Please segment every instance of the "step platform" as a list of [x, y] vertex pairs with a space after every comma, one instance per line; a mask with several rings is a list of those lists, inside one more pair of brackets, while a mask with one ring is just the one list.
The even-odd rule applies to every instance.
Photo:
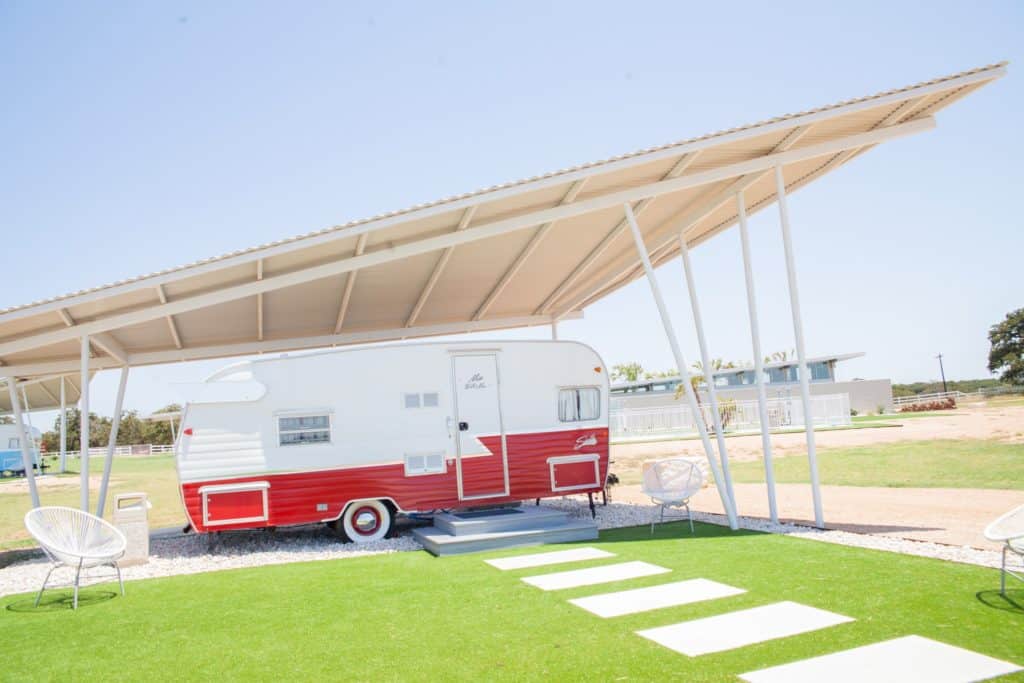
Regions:
[[523, 546], [593, 540], [598, 537], [597, 525], [593, 520], [574, 518], [563, 512], [543, 507], [523, 506], [435, 514], [432, 526], [413, 529], [413, 535], [427, 550], [436, 556], [460, 554]]

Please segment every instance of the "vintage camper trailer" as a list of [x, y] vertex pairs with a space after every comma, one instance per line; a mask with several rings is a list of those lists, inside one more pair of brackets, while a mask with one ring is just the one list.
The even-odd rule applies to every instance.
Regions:
[[367, 542], [385, 537], [395, 514], [492, 505], [530, 499], [601, 491], [607, 474], [609, 379], [601, 358], [593, 349], [575, 342], [519, 341], [470, 343], [425, 343], [325, 352], [240, 363], [224, 369], [197, 386], [185, 408], [175, 452], [183, 500], [192, 528], [201, 532], [325, 522], [352, 541]]
[[[20, 437], [16, 424], [0, 424], [0, 475], [6, 472], [17, 473], [23, 473], [25, 469]], [[25, 426], [26, 435], [31, 433], [32, 444], [31, 451], [36, 468], [39, 466], [39, 453], [37, 445], [41, 435], [38, 429]]]

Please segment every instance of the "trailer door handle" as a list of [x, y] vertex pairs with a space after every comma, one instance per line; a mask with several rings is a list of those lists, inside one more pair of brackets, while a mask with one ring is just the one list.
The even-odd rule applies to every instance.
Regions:
[[459, 422], [458, 425], [459, 431], [462, 432], [468, 431], [469, 427], [468, 422]]

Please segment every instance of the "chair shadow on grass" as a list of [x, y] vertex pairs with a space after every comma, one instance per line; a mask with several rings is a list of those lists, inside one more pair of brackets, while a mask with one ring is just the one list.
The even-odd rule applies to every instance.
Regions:
[[976, 599], [987, 607], [1004, 611], [1019, 615], [1024, 616], [1024, 589], [1013, 589], [1007, 590], [1005, 594], [1001, 594], [999, 590], [995, 589], [980, 591], [976, 593]]
[[[38, 607], [35, 606], [35, 592], [22, 600], [10, 603], [6, 607], [7, 611], [30, 614], [37, 613], [41, 614], [46, 613], [69, 611], [73, 610], [73, 590], [53, 590], [44, 593]], [[87, 608], [104, 603], [118, 596], [118, 592], [106, 590], [95, 590], [87, 588], [79, 590], [78, 609]]]

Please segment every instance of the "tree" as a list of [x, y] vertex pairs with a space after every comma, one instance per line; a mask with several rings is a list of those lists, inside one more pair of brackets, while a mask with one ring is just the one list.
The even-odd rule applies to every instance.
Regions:
[[613, 366], [611, 374], [611, 379], [616, 380], [622, 380], [630, 382], [638, 381], [644, 373], [642, 365], [636, 361], [624, 364], [620, 364]]
[[988, 336], [991, 346], [988, 361], [988, 368], [990, 372], [999, 373], [1001, 381], [1011, 384], [1024, 385], [1024, 307], [1006, 314], [1005, 320], [992, 326], [989, 331]]

